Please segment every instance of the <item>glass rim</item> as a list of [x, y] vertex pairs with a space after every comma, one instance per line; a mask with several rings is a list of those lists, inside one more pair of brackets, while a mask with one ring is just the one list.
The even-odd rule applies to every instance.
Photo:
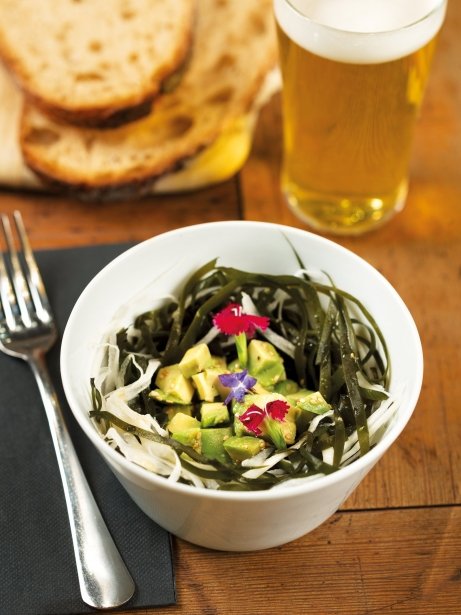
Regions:
[[387, 35], [394, 33], [403, 31], [414, 27], [423, 22], [439, 11], [442, 7], [447, 5], [448, 0], [441, 0], [429, 11], [425, 13], [422, 17], [398, 27], [384, 30], [372, 30], [368, 32], [342, 29], [335, 26], [331, 26], [323, 23], [304, 14], [295, 4], [296, 0], [279, 0], [290, 7], [297, 15], [311, 24], [334, 33], [365, 37]]

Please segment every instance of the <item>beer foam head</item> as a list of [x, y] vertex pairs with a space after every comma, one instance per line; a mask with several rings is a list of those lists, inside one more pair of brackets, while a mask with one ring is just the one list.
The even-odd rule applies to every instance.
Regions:
[[403, 57], [422, 47], [434, 37], [442, 25], [446, 8], [446, 0], [347, 0], [274, 0], [274, 8], [277, 21], [289, 38], [305, 49], [317, 55], [336, 61], [365, 64], [386, 62]]

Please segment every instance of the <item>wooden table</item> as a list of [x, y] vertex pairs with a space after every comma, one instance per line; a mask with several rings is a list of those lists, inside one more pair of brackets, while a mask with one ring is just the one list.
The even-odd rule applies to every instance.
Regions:
[[[135, 611], [139, 614], [174, 615], [301, 613], [360, 615], [365, 614], [454, 615], [461, 612], [461, 168], [461, 2], [451, 1], [417, 133], [411, 172], [411, 188], [405, 210], [380, 230], [358, 238], [336, 239], [378, 268], [399, 292], [413, 314], [421, 334], [425, 356], [425, 377], [420, 400], [407, 429], [337, 514], [312, 533], [288, 545], [263, 552], [242, 554], [213, 552], [175, 539], [178, 604], [169, 608]], [[64, 198], [5, 190], [0, 193], [0, 211], [22, 210], [34, 248], [52, 248], [142, 239], [183, 225], [226, 219], [266, 220], [302, 227], [285, 206], [279, 191], [280, 146], [281, 138], [280, 101], [277, 96], [262, 112], [251, 157], [238, 177], [219, 186], [191, 194], [91, 206]]]

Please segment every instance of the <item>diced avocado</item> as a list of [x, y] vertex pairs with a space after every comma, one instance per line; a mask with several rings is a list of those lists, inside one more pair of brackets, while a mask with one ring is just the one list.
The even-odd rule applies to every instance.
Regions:
[[233, 373], [242, 371], [243, 368], [242, 367], [238, 359], [235, 359], [228, 364], [228, 368], [229, 372]]
[[300, 398], [296, 403], [297, 406], [303, 410], [317, 414], [322, 414], [330, 410], [331, 406], [324, 398], [321, 393], [317, 391], [309, 394], [304, 397]]
[[201, 405], [200, 413], [201, 417], [201, 425], [203, 428], [212, 427], [229, 422], [229, 414], [227, 406], [223, 403], [217, 402], [206, 402]]
[[175, 365], [166, 366], [159, 369], [155, 382], [158, 388], [171, 397], [176, 399], [181, 403], [190, 403], [194, 394], [194, 389], [191, 382], [184, 377], [178, 365], [174, 364]]
[[259, 381], [258, 380], [252, 388], [252, 391], [257, 394], [262, 395], [267, 395], [272, 393], [273, 392], [272, 388], [274, 387], [270, 386], [267, 388], [263, 387]]
[[278, 353], [272, 344], [268, 342], [253, 339], [248, 346], [248, 370], [251, 375], [254, 376], [263, 387], [269, 387], [274, 385], [278, 382], [286, 379], [286, 375], [282, 357]]
[[220, 371], [221, 373], [227, 371], [227, 365], [225, 357], [218, 356], [214, 355], [211, 355], [211, 359], [204, 368], [209, 369], [215, 369]]
[[244, 436], [240, 437], [232, 436], [224, 441], [224, 449], [233, 460], [239, 462], [249, 458], [253, 457], [263, 449], [265, 445], [263, 440], [259, 438], [250, 436]]
[[299, 388], [296, 392], [286, 394], [287, 401], [291, 404], [295, 406], [297, 401], [313, 393], [314, 391], [303, 388]]
[[175, 414], [179, 412], [192, 416], [193, 406], [192, 404], [173, 404], [166, 406], [165, 410], [168, 420], [171, 420]]
[[182, 431], [178, 431], [172, 434], [172, 438], [185, 445], [191, 447], [198, 452], [201, 452], [201, 432], [200, 428], [194, 427]]
[[292, 394], [295, 394], [299, 389], [299, 385], [295, 381], [288, 379], [275, 383], [274, 387], [274, 391], [283, 395], [287, 397]]
[[215, 369], [207, 369], [192, 376], [192, 380], [198, 393], [200, 400], [211, 402], [218, 396], [218, 390], [217, 385], [218, 381], [218, 377], [221, 372]]
[[298, 433], [302, 433], [307, 430], [312, 420], [316, 414], [322, 414], [331, 409], [331, 407], [319, 392], [308, 392], [295, 401], [296, 425]]
[[196, 428], [200, 428], [200, 422], [192, 416], [179, 412], [172, 417], [167, 426], [169, 431], [172, 433], [182, 432], [189, 429]]
[[297, 429], [296, 423], [292, 420], [285, 418], [285, 420], [279, 423], [285, 443], [288, 444], [292, 444], [295, 442]]
[[184, 409], [190, 406], [189, 402], [183, 400], [174, 392], [170, 393], [166, 393], [160, 389], [153, 389], [149, 394], [149, 396], [163, 403], [170, 405], [182, 405]]
[[201, 429], [201, 451], [204, 456], [211, 460], [216, 460], [222, 463], [229, 463], [229, 457], [224, 448], [224, 442], [232, 436], [232, 427], [223, 427], [221, 428], [209, 428]]
[[179, 363], [179, 368], [182, 374], [186, 379], [204, 370], [211, 360], [211, 354], [207, 345], [203, 343], [188, 349]]

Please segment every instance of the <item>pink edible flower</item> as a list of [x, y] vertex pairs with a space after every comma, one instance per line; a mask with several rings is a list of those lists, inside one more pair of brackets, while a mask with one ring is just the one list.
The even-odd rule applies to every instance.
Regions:
[[268, 402], [263, 409], [254, 404], [251, 405], [243, 414], [239, 416], [239, 420], [243, 423], [248, 430], [258, 436], [263, 433], [260, 427], [261, 423], [267, 418], [275, 420], [279, 422], [283, 421], [289, 409], [289, 404], [283, 400], [274, 400]]
[[244, 313], [241, 304], [232, 303], [221, 310], [213, 319], [214, 325], [223, 333], [227, 335], [239, 335], [245, 332], [249, 338], [253, 337], [257, 328], [263, 331], [265, 331], [269, 325], [269, 318], [264, 316], [257, 316]]

